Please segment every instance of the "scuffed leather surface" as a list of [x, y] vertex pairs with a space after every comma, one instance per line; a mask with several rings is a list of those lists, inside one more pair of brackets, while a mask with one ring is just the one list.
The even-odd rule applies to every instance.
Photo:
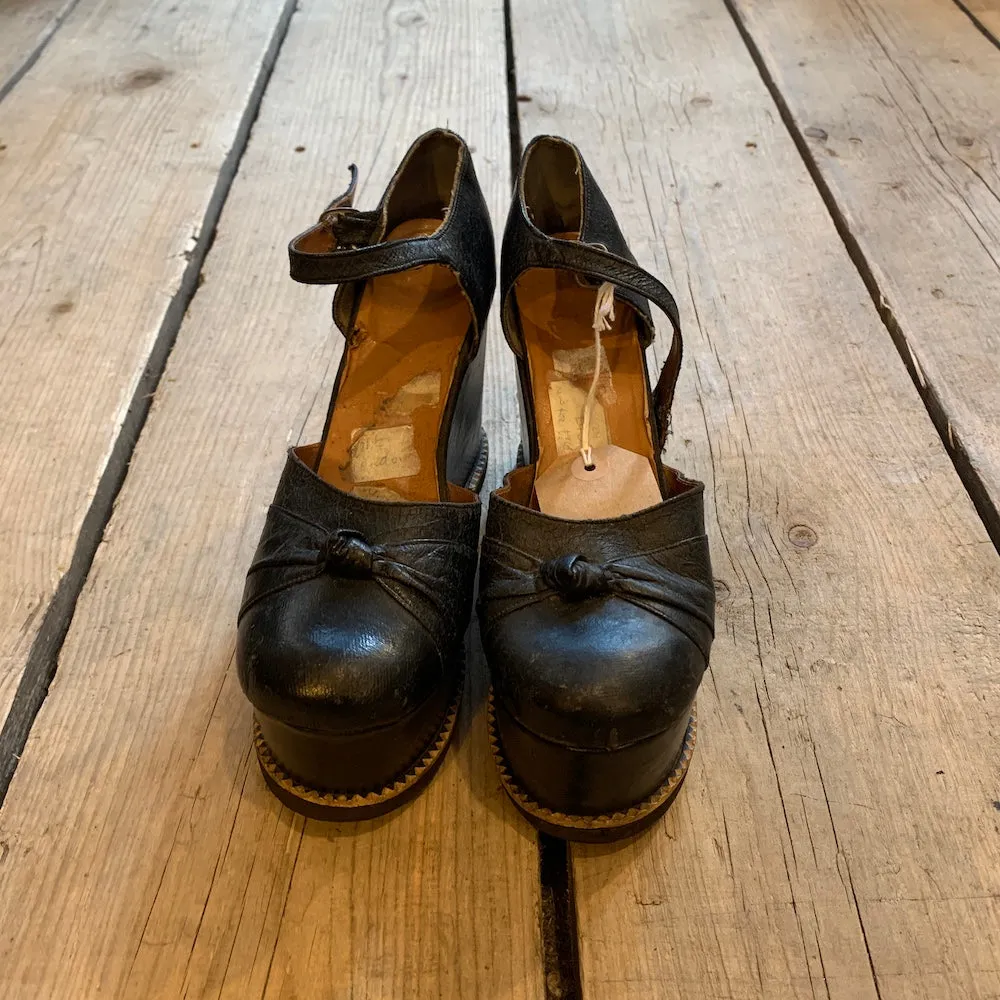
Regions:
[[[657, 787], [675, 760], [709, 656], [714, 634], [715, 594], [703, 514], [704, 488], [663, 467], [657, 454], [656, 466], [665, 501], [633, 514], [604, 520], [567, 520], [531, 509], [533, 466], [517, 469], [491, 498], [480, 569], [480, 625], [496, 697], [501, 738], [519, 780], [539, 801], [566, 812], [602, 812], [634, 803]], [[637, 266], [607, 202], [576, 149], [572, 146], [582, 191], [579, 241], [552, 237], [534, 225], [523, 193], [533, 142], [524, 153], [505, 233], [501, 266], [502, 317], [505, 334], [518, 359], [525, 455], [537, 455], [534, 409], [513, 292], [518, 276], [531, 267], [563, 268], [595, 281], [610, 281], [636, 311], [640, 343], [646, 347], [654, 337], [648, 302], [654, 302], [669, 318], [674, 332], [669, 355], [649, 404], [656, 441], [664, 444], [682, 352], [677, 303], [660, 281]], [[535, 142], [569, 143], [541, 136]]]
[[[391, 757], [409, 761], [423, 749], [422, 745], [402, 746], [421, 726], [397, 725], [430, 705], [447, 704], [458, 683], [475, 579], [481, 506], [475, 494], [447, 482], [463, 482], [479, 456], [484, 325], [495, 285], [495, 260], [490, 219], [465, 143], [452, 133], [437, 129], [415, 140], [374, 211], [351, 208], [357, 171], [351, 167], [351, 186], [322, 212], [319, 224], [296, 237], [289, 246], [292, 277], [308, 283], [340, 284], [334, 300], [334, 317], [346, 337], [351, 336], [360, 295], [369, 277], [430, 263], [443, 263], [454, 270], [472, 307], [473, 318], [458, 360], [438, 442], [441, 493], [460, 502], [379, 502], [344, 492], [319, 478], [313, 470], [319, 446], [291, 450], [248, 575], [238, 623], [237, 663], [241, 685], [258, 714], [278, 723], [336, 737], [396, 726]], [[386, 241], [389, 198], [397, 187], [405, 199], [422, 192], [406, 164], [442, 138], [458, 147], [458, 158], [443, 221], [432, 235]], [[340, 375], [330, 405], [335, 406]]]
[[444, 685], [455, 685], [462, 660], [462, 645], [471, 614], [480, 513], [479, 502], [401, 503], [367, 500], [342, 491], [319, 478], [302, 459], [303, 448], [291, 450], [247, 577], [238, 626], [237, 660], [240, 683], [256, 710], [291, 726], [343, 734], [389, 725], [413, 712]]
[[[440, 263], [454, 271], [474, 310], [476, 339], [483, 331], [495, 287], [495, 251], [491, 222], [467, 145], [458, 137], [444, 130], [433, 130], [418, 138], [404, 157], [375, 210], [359, 211], [337, 200], [322, 214], [320, 223], [294, 238], [289, 244], [290, 274], [297, 281], [313, 284], [340, 284], [334, 303], [334, 319], [345, 336], [350, 337], [354, 316], [365, 278], [397, 272], [425, 264]], [[441, 134], [451, 135], [459, 144], [459, 163], [450, 202], [441, 226], [431, 235], [397, 240], [385, 240], [385, 210], [397, 181], [420, 144]], [[316, 244], [323, 246], [322, 253], [312, 250]]]
[[714, 589], [703, 519], [703, 485], [691, 483], [684, 492], [656, 506], [625, 517], [596, 521], [573, 521], [551, 517], [494, 494], [489, 508], [480, 575], [480, 617], [483, 642], [497, 695], [520, 725], [544, 739], [581, 749], [608, 750], [624, 747], [672, 728], [687, 713], [708, 662], [714, 630]]
[[576, 147], [564, 140], [555, 140], [572, 148], [578, 165], [583, 189], [582, 225], [579, 240], [557, 239], [543, 232], [533, 224], [525, 199], [525, 170], [530, 168], [531, 150], [536, 144], [554, 140], [549, 135], [534, 138], [525, 150], [503, 236], [500, 287], [503, 327], [508, 343], [520, 360], [524, 355], [512, 292], [518, 277], [529, 268], [557, 268], [572, 271], [594, 280], [614, 283], [616, 297], [628, 301], [638, 313], [641, 346], [649, 347], [655, 334], [649, 303], [653, 302], [669, 318], [673, 331], [671, 345], [652, 397], [652, 409], [658, 446], [662, 449], [668, 433], [671, 409], [683, 351], [678, 308], [672, 295], [663, 283], [637, 265], [606, 198]]
[[[297, 281], [313, 284], [338, 284], [333, 305], [334, 320], [349, 342], [353, 335], [356, 313], [368, 277], [402, 271], [426, 264], [444, 264], [454, 271], [473, 309], [473, 319], [459, 355], [444, 416], [437, 458], [442, 497], [448, 482], [464, 483], [480, 454], [485, 325], [495, 286], [496, 267], [492, 225], [467, 145], [453, 132], [435, 128], [416, 139], [403, 158], [375, 209], [366, 212], [352, 207], [357, 168], [351, 167], [351, 185], [322, 212], [319, 223], [295, 237], [289, 244], [290, 274]], [[406, 191], [406, 168], [426, 144], [444, 137], [455, 143], [459, 156], [444, 220], [433, 234], [401, 240], [385, 240], [387, 206], [395, 190]], [[345, 350], [330, 407], [332, 412], [347, 355]]]

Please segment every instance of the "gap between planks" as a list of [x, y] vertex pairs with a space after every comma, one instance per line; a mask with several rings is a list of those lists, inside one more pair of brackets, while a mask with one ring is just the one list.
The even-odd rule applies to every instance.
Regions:
[[[755, 65], [779, 112], [780, 116], [825, 204], [836, 229], [841, 238], [902, 361], [924, 403], [928, 413], [995, 547], [1000, 551], [1000, 507], [969, 454], [934, 383], [928, 380], [917, 359], [916, 347], [897, 317], [870, 257], [862, 247], [843, 210], [841, 202], [824, 175], [816, 155], [765, 60], [738, 7], [739, 0], [723, 0]], [[949, 0], [967, 14], [972, 24], [996, 46], [997, 41], [990, 32], [960, 0]]]
[[[321, 424], [336, 355], [330, 336], [329, 290], [296, 287], [286, 279], [285, 239], [330, 198], [330, 147], [371, 167], [371, 203], [415, 133], [447, 123], [469, 138], [495, 219], [508, 203], [502, 10], [494, 0], [442, 0], [422, 7], [353, 5], [345, 11], [307, 0], [291, 27], [203, 270], [205, 281], [189, 309], [66, 639], [57, 675], [0, 812], [0, 836], [6, 843], [0, 922], [13, 933], [0, 938], [7, 996], [190, 996], [432, 996], [537, 1000], [542, 994], [536, 837], [502, 793], [486, 746], [482, 656], [473, 641], [476, 670], [457, 744], [429, 788], [401, 813], [359, 826], [301, 823], [267, 793], [249, 753], [249, 712], [231, 665], [238, 591], [288, 440]], [[495, 335], [489, 342], [485, 419], [499, 455], [493, 477], [513, 460], [516, 413], [508, 354]], [[452, 99], [457, 88], [472, 96], [457, 112]], [[99, 899], [103, 920], [91, 919]]]
[[[43, 0], [29, 16], [25, 11], [0, 10], [0, 20], [7, 24], [7, 30], [0, 39], [0, 102], [4, 99], [37, 61], [55, 33], [80, 0]], [[41, 26], [36, 28], [35, 19], [40, 20]]]
[[[995, 77], [1000, 70], [997, 42], [982, 20], [1000, 21], [1000, 6], [993, 0], [973, 0], [975, 8], [949, 0], [925, 0], [904, 6], [895, 0], [871, 0], [855, 5], [827, 3], [810, 18], [801, 10], [727, 0], [727, 6], [900, 355], [995, 546], [1000, 550], [1000, 473], [994, 384], [1000, 373], [989, 341], [996, 336], [990, 321], [1000, 299], [997, 275], [1000, 246], [995, 139]], [[793, 51], [802, 51], [807, 39], [811, 49], [795, 68]], [[856, 78], [844, 79], [847, 66], [858, 66]], [[865, 137], [847, 140], [851, 128]]]
[[[576, 921], [576, 904], [568, 844], [540, 831], [538, 837], [540, 894], [539, 925], [545, 976], [546, 1000], [582, 1000]], [[504, 0], [504, 15], [511, 192], [515, 189], [523, 148], [521, 140], [516, 69], [511, 7], [511, 0]], [[520, 414], [515, 428], [520, 439]], [[493, 336], [502, 335], [502, 330], [496, 330]]]
[[[987, 947], [998, 926], [993, 776], [995, 717], [988, 704], [990, 654], [1000, 640], [990, 588], [1000, 581], [995, 552], [891, 345], [810, 179], [723, 4], [630, 2], [564, 5], [512, 0], [524, 134], [557, 131], [581, 142], [640, 259], [673, 279], [689, 317], [688, 360], [670, 449], [706, 480], [720, 600], [718, 644], [700, 696], [707, 729], [684, 792], [665, 821], [645, 837], [612, 848], [573, 847], [584, 993], [588, 1000], [709, 995], [776, 998], [946, 997], [991, 995], [1000, 977]], [[553, 65], [543, 39], [561, 37], [564, 57]]]
[[[218, 220], [235, 176], [279, 52], [298, 1], [285, 0], [227, 154], [223, 161], [180, 281], [165, 310], [158, 331], [133, 392], [90, 503], [80, 524], [68, 569], [60, 579], [42, 617], [0, 731], [0, 806], [4, 799], [34, 721], [44, 701], [58, 666], [59, 655], [105, 528], [111, 516], [134, 451], [187, 308], [197, 290], [204, 259], [213, 240]], [[35, 60], [51, 36], [51, 32], [36, 52]]]
[[964, 0], [953, 0], [960, 10], [967, 15], [977, 29], [995, 45], [1000, 47], [1000, 5], [994, 0], [972, 0], [972, 6]]

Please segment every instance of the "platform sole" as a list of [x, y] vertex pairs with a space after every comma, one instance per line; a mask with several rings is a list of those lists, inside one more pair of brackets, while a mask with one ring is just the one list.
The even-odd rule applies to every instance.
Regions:
[[392, 781], [381, 788], [364, 793], [319, 789], [303, 783], [285, 769], [270, 748], [257, 721], [253, 723], [253, 738], [258, 761], [266, 783], [279, 800], [290, 809], [311, 818], [336, 821], [356, 821], [377, 817], [401, 806], [412, 799], [431, 779], [443, 760], [454, 733], [457, 716], [464, 688], [464, 676], [460, 676], [457, 691], [434, 737], [419, 757]]
[[678, 757], [664, 781], [653, 793], [626, 809], [604, 814], [574, 814], [549, 809], [535, 800], [521, 785], [505, 757], [499, 731], [494, 695], [491, 689], [488, 701], [487, 716], [490, 747], [505, 791], [520, 812], [539, 830], [560, 839], [599, 843], [611, 841], [641, 832], [663, 814], [673, 802], [686, 776], [693, 753], [697, 734], [696, 714], [693, 707]]

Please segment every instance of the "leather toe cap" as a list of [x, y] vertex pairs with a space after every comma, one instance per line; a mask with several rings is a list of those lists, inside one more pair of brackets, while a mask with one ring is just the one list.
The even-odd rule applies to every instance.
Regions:
[[706, 665], [705, 657], [694, 641], [676, 626], [624, 600], [609, 598], [570, 603], [552, 599], [500, 618], [483, 638], [498, 695], [517, 722], [542, 738], [573, 747], [598, 750], [619, 749], [663, 732], [687, 717]]
[[421, 706], [457, 673], [458, 664], [446, 664], [427, 630], [375, 581], [321, 577], [296, 586], [292, 600], [283, 592], [255, 603], [241, 618], [238, 631], [237, 657], [241, 686], [256, 710], [290, 726], [336, 733], [358, 732], [394, 724]]

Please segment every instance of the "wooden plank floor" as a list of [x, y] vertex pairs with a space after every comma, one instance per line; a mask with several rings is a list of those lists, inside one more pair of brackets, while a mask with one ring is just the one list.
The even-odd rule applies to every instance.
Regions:
[[0, 104], [0, 279], [4, 296], [0, 377], [4, 435], [0, 450], [0, 535], [5, 541], [5, 557], [0, 565], [0, 713], [15, 721], [0, 733], [0, 784], [5, 784], [24, 736], [17, 720], [38, 709], [65, 627], [156, 384], [155, 380], [198, 279], [199, 268], [294, 3], [265, 0], [180, 0], [176, 3], [79, 0], [29, 70]]
[[[1000, 858], [995, 807], [1000, 709], [996, 702], [1000, 563], [812, 182], [723, 3], [680, 0], [666, 9], [654, 0], [627, 3], [613, 13], [596, 4], [572, 18], [558, 1], [514, 0], [522, 130], [578, 135], [611, 188], [639, 251], [680, 292], [688, 325], [688, 367], [668, 456], [709, 483], [715, 498], [711, 532], [722, 614], [710, 680], [701, 694], [700, 752], [681, 804], [654, 833], [620, 849], [574, 849], [584, 994], [588, 997], [812, 997], [856, 998], [990, 996], [998, 984]], [[567, 40], [567, 58], [556, 66], [543, 58], [544, 40], [558, 29]]]
[[967, 14], [949, 0], [863, 0], [857, 3], [800, 2], [795, 4], [733, 0], [738, 16], [778, 93], [793, 131], [829, 201], [854, 256], [949, 448], [956, 454], [964, 472], [975, 479], [982, 510], [996, 541], [1000, 541], [1000, 521], [991, 514], [1000, 504], [1000, 333], [994, 318], [1000, 313], [1000, 135], [996, 113], [1000, 55], [995, 40], [975, 30]]
[[[303, 0], [0, 0], [0, 540], [0, 997], [10, 1000], [116, 998], [491, 998], [585, 1000], [996, 1000], [1000, 989], [1000, 456], [996, 314], [1000, 305], [1000, 4], [990, 0], [394, 0], [380, 5]], [[398, 814], [360, 825], [303, 822], [266, 792], [249, 748], [249, 712], [233, 672], [234, 620], [245, 569], [288, 444], [317, 437], [340, 347], [329, 320], [329, 291], [291, 284], [283, 247], [360, 165], [362, 207], [372, 204], [413, 136], [445, 123], [469, 139], [499, 235], [507, 205], [512, 150], [536, 132], [562, 133], [581, 145], [643, 264], [665, 277], [679, 299], [688, 348], [667, 459], [705, 482], [719, 603], [718, 638], [700, 700], [700, 743], [686, 787], [663, 823], [623, 845], [567, 849], [534, 833], [504, 798], [487, 752], [483, 714], [485, 669], [473, 626], [471, 674], [457, 745], [427, 792]], [[493, 487], [516, 458], [518, 422], [512, 367], [493, 311], [485, 405]]]
[[6, 1], [0, 4], [0, 96], [5, 96], [35, 62], [63, 19], [71, 10], [78, 0], [39, 0], [35, 2]]

